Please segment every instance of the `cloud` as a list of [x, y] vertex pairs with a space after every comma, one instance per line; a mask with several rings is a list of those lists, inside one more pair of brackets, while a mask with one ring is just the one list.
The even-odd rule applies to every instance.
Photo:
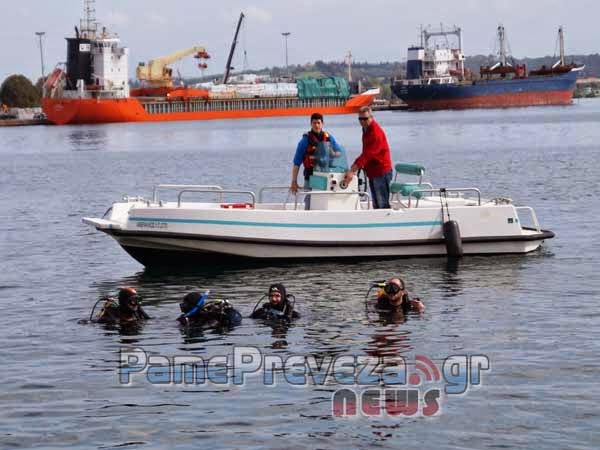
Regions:
[[129, 16], [125, 14], [117, 12], [112, 12], [108, 15], [107, 19], [107, 23], [108, 23], [114, 26], [125, 26], [129, 24], [130, 22]]
[[149, 11], [144, 13], [144, 22], [148, 23], [148, 24], [161, 26], [169, 24], [167, 19], [164, 15]]
[[254, 22], [259, 23], [265, 24], [269, 24], [272, 22], [273, 16], [271, 12], [265, 9], [260, 8], [256, 6], [251, 5], [246, 8], [244, 12], [246, 16]]

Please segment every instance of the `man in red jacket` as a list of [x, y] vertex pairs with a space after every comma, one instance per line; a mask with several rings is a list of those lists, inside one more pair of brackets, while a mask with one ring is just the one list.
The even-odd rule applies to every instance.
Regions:
[[362, 152], [354, 162], [351, 167], [346, 173], [345, 180], [348, 184], [352, 179], [354, 175], [359, 169], [364, 168], [369, 181], [372, 197], [373, 207], [377, 209], [382, 208], [390, 208], [389, 200], [390, 192], [390, 184], [392, 180], [393, 172], [389, 145], [385, 133], [379, 124], [374, 120], [371, 108], [367, 107], [363, 107], [359, 109], [358, 118], [363, 130], [362, 142], [363, 146]]

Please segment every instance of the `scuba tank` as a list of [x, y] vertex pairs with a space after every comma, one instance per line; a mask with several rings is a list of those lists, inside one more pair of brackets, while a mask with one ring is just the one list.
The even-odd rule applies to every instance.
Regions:
[[177, 319], [180, 322], [187, 326], [191, 325], [196, 326], [235, 326], [241, 324], [241, 315], [236, 311], [231, 303], [225, 299], [215, 299], [207, 300], [209, 292], [207, 289], [199, 298], [192, 308]]
[[[112, 297], [103, 297], [98, 300], [94, 304], [90, 313], [89, 322], [97, 321], [103, 317], [104, 315], [108, 313], [109, 309], [114, 308], [118, 308], [118, 303], [116, 299]], [[104, 305], [98, 314], [96, 319], [94, 321], [94, 313], [99, 303], [104, 301]]]

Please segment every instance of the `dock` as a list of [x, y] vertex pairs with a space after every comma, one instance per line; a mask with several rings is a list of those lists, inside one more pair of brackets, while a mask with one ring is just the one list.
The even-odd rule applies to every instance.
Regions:
[[52, 123], [46, 119], [0, 119], [0, 127], [9, 126], [22, 126], [43, 125], [51, 125]]
[[376, 102], [371, 105], [371, 109], [374, 111], [401, 111], [408, 110], [408, 106], [406, 103], [395, 101], [390, 102], [386, 101], [384, 102]]

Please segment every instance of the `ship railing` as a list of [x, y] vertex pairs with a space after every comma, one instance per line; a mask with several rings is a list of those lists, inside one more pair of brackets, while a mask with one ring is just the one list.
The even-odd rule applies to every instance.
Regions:
[[[478, 201], [477, 205], [481, 207], [481, 191], [477, 188], [439, 188], [437, 189], [423, 189], [415, 190], [409, 193], [408, 198], [408, 208], [412, 207], [411, 206], [411, 201], [414, 196], [417, 201], [425, 194], [437, 194], [441, 199], [442, 194], [449, 193], [454, 193], [458, 195], [470, 192], [476, 194]], [[417, 208], [418, 206], [418, 202], [417, 203]]]
[[[198, 185], [176, 184], [161, 184], [154, 186], [152, 199], [153, 203], [159, 203], [159, 190], [185, 190], [189, 191], [198, 189], [202, 192], [212, 192], [219, 193], [219, 201], [223, 201], [223, 196], [224, 190], [221, 186], [215, 185]], [[177, 197], [180, 198], [180, 192]]]
[[541, 232], [541, 226], [535, 213], [535, 212], [532, 207], [526, 206], [522, 206], [518, 207], [515, 207], [520, 224], [523, 226], [523, 223], [521, 219], [521, 214], [520, 216], [519, 211], [524, 211], [528, 212], [533, 224], [535, 229], [538, 233]]
[[88, 91], [93, 99], [111, 98], [124, 98], [126, 93], [125, 89], [118, 87], [120, 88], [108, 89]]

